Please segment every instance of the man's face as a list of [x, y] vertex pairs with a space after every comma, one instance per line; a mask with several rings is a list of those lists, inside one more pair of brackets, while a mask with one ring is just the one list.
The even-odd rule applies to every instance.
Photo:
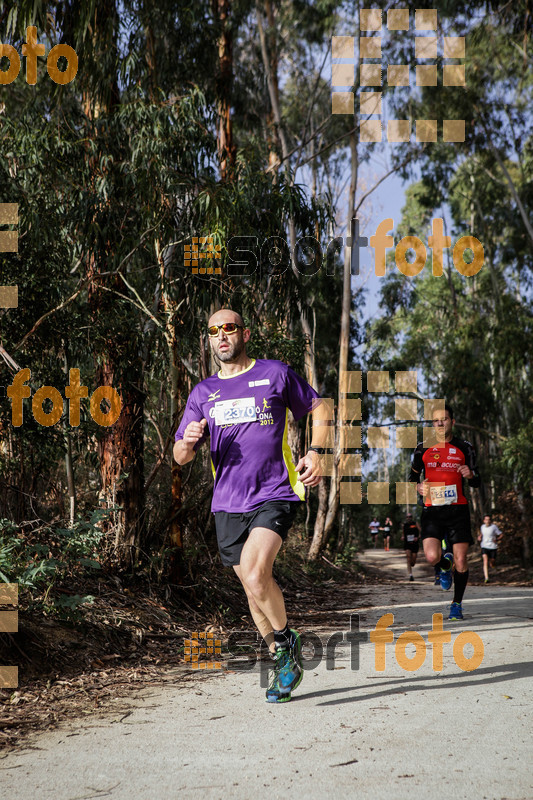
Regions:
[[453, 420], [451, 419], [448, 411], [435, 411], [433, 415], [432, 424], [436, 431], [437, 441], [443, 441], [451, 435], [453, 424]]
[[491, 517], [487, 515], [484, 518], [484, 524], [488, 526], [491, 522]]
[[[228, 334], [219, 328], [218, 337], [209, 337], [210, 346], [214, 355], [219, 362], [230, 363], [237, 361], [245, 349], [246, 343], [249, 339], [250, 333], [248, 329], [238, 328], [234, 333]], [[209, 321], [208, 326], [215, 325], [221, 325], [228, 322], [233, 322], [239, 325], [243, 324], [242, 323], [239, 316], [231, 311], [221, 310], [213, 315]]]

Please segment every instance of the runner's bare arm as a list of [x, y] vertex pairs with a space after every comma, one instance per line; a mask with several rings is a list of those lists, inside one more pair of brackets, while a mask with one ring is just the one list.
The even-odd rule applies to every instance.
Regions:
[[421, 482], [421, 473], [423, 468], [422, 453], [419, 445], [414, 452], [409, 478], [409, 482], [417, 482], [417, 491], [422, 497], [426, 497], [429, 491], [429, 487], [428, 482], [425, 481]]
[[188, 424], [184, 432], [183, 439], [176, 441], [174, 445], [173, 452], [174, 457], [178, 464], [184, 465], [193, 460], [196, 452], [194, 447], [203, 436], [205, 427], [208, 421], [204, 418], [199, 422], [194, 420]]
[[330, 427], [330, 415], [327, 402], [319, 401], [314, 407], [312, 411], [312, 439], [310, 448], [304, 457], [302, 457], [296, 466], [297, 473], [304, 469], [299, 478], [302, 483], [307, 486], [317, 486], [322, 477], [321, 460], [320, 454], [311, 448], [326, 449], [328, 440], [328, 434]]

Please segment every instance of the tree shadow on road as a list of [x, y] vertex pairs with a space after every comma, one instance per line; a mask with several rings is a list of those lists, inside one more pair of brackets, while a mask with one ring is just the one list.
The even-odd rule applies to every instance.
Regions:
[[368, 692], [372, 685], [362, 684], [358, 686], [341, 687], [303, 694], [299, 693], [292, 700], [308, 700], [312, 698], [325, 698], [347, 693], [357, 692], [361, 694], [339, 697], [319, 703], [320, 706], [329, 706], [387, 697], [396, 695], [400, 692], [411, 693], [428, 690], [469, 688], [494, 684], [533, 677], [533, 662], [528, 661], [481, 668], [461, 674], [425, 676], [392, 679], [384, 683], [380, 680], [380, 690]]

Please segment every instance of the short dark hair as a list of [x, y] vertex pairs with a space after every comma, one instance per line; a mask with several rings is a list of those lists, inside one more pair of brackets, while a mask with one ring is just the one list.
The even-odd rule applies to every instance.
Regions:
[[454, 418], [453, 409], [451, 405], [446, 402], [445, 405], [445, 412], [447, 411], [449, 414], [451, 420], [455, 419]]

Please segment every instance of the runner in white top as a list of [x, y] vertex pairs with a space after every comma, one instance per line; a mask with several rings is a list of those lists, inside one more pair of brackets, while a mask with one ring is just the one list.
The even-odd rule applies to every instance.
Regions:
[[489, 583], [489, 574], [488, 572], [489, 560], [491, 568], [495, 568], [495, 562], [497, 551], [497, 546], [499, 541], [503, 534], [496, 525], [492, 523], [490, 515], [485, 515], [483, 523], [480, 528], [480, 533], [477, 538], [481, 543], [481, 547], [483, 562], [483, 567], [485, 583]]
[[380, 523], [375, 516], [368, 526], [372, 537], [373, 544], [373, 548], [376, 549], [377, 547], [377, 539], [380, 528]]

